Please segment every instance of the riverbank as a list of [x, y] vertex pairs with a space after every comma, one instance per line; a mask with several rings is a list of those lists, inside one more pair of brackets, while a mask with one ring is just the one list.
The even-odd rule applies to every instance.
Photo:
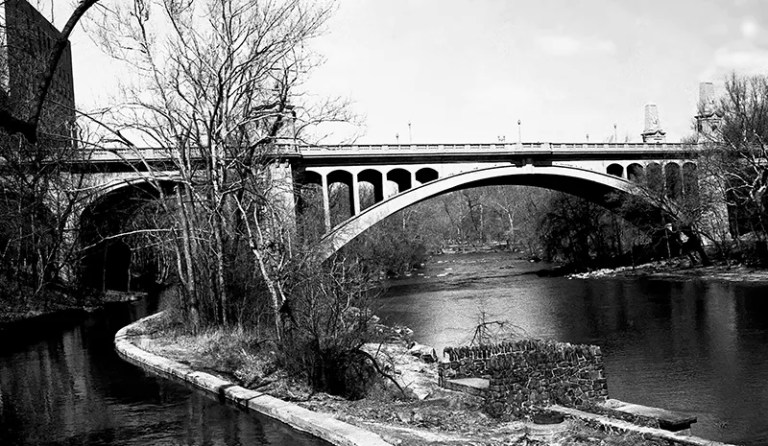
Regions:
[[0, 300], [0, 332], [13, 330], [33, 325], [45, 325], [48, 321], [57, 319], [82, 317], [88, 314], [99, 310], [106, 304], [118, 302], [127, 302], [136, 301], [146, 297], [146, 293], [141, 292], [133, 293], [119, 292], [110, 290], [100, 296], [94, 295], [84, 299], [78, 299], [69, 293], [62, 291], [50, 292], [47, 296], [22, 305]]
[[[611, 444], [635, 445], [646, 444], [665, 444], [636, 433], [611, 434], [576, 419], [569, 419], [554, 428], [517, 421], [505, 422], [484, 415], [482, 398], [441, 388], [437, 384], [436, 364], [415, 358], [403, 344], [369, 345], [367, 350], [379, 360], [405, 390], [405, 395], [400, 394], [391, 386], [376, 390], [363, 400], [351, 401], [321, 393], [313, 393], [299, 382], [273, 371], [271, 379], [256, 380], [225, 363], [211, 364], [205, 353], [210, 348], [209, 339], [171, 334], [165, 330], [162, 316], [153, 316], [124, 328], [116, 335], [115, 345], [123, 357], [155, 372], [186, 381], [239, 405], [273, 417], [294, 427], [325, 439], [333, 444], [398, 445], [450, 445], [469, 444], [487, 446], [503, 444], [520, 445], [541, 444], [582, 445]], [[268, 363], [266, 359], [251, 358], [254, 365]]]
[[567, 278], [574, 279], [612, 278], [630, 277], [635, 278], [649, 278], [674, 281], [695, 280], [715, 281], [768, 283], [768, 270], [741, 265], [717, 264], [709, 266], [691, 265], [687, 259], [673, 259], [669, 260], [653, 262], [642, 265], [600, 269], [582, 273], [568, 274]]

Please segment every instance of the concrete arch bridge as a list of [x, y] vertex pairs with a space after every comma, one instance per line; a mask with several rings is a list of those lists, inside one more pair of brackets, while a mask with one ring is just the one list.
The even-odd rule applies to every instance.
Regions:
[[[681, 144], [583, 144], [527, 143], [523, 144], [476, 144], [366, 145], [304, 147], [296, 165], [298, 182], [315, 185], [321, 190], [326, 234], [321, 241], [320, 257], [325, 259], [368, 228], [396, 212], [421, 201], [456, 190], [482, 186], [507, 184], [537, 186], [565, 192], [607, 205], [606, 198], [611, 192], [647, 197], [650, 190], [673, 201], [698, 194], [698, 177], [695, 145]], [[348, 213], [340, 215], [332, 213], [330, 203], [331, 191], [340, 191], [349, 199]], [[363, 189], [372, 192], [371, 197], [364, 199]]]
[[[673, 199], [698, 193], [696, 146], [680, 144], [588, 144], [524, 143], [520, 144], [442, 144], [311, 146], [280, 145], [275, 147], [270, 172], [275, 184], [274, 198], [290, 209], [295, 209], [295, 189], [301, 186], [314, 185], [321, 194], [325, 234], [321, 241], [320, 258], [325, 259], [365, 230], [394, 213], [421, 201], [456, 190], [489, 185], [511, 184], [537, 186], [566, 192], [605, 204], [605, 197], [612, 192], [641, 196], [643, 185]], [[83, 176], [86, 186], [91, 192], [69, 226], [81, 228], [101, 218], [115, 218], [115, 211], [130, 212], [136, 200], [153, 196], [161, 189], [170, 193], [179, 179], [166, 151], [150, 148], [91, 152], [85, 160], [73, 162], [70, 170]], [[125, 248], [117, 241], [104, 248], [103, 256], [93, 258], [93, 268], [103, 268], [104, 264], [124, 264]], [[332, 189], [347, 195], [349, 212], [340, 214], [331, 212], [330, 199]], [[99, 279], [102, 286], [113, 287], [131, 279], [129, 270]], [[363, 189], [370, 191], [370, 198], [363, 200]]]

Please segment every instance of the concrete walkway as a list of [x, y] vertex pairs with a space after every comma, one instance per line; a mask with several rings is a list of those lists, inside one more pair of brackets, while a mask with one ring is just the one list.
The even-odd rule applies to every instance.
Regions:
[[186, 382], [222, 398], [226, 398], [241, 407], [265, 415], [282, 422], [300, 431], [308, 433], [338, 446], [392, 446], [378, 435], [371, 432], [338, 420], [326, 414], [317, 413], [263, 393], [244, 388], [204, 372], [195, 371], [188, 366], [153, 354], [141, 349], [132, 343], [132, 339], [139, 339], [143, 335], [135, 333], [135, 326], [146, 320], [160, 316], [160, 314], [155, 314], [122, 328], [116, 333], [114, 342], [117, 352], [127, 361], [158, 374]]

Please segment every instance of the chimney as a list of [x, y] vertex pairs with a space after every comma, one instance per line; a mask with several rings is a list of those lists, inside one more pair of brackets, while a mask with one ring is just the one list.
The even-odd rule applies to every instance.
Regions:
[[665, 142], [665, 133], [661, 128], [656, 104], [647, 104], [645, 107], [645, 127], [641, 135], [644, 143], [660, 143]]

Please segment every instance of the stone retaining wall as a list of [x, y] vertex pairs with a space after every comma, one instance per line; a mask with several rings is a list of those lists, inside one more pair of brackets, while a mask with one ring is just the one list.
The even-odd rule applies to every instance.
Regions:
[[603, 401], [607, 398], [608, 392], [600, 348], [596, 346], [571, 344], [540, 340], [522, 340], [486, 346], [451, 348], [444, 349], [444, 355], [448, 355], [448, 362], [441, 362], [438, 367], [441, 386], [446, 380], [472, 377], [489, 379], [489, 387], [486, 396], [486, 409], [489, 414], [498, 417], [519, 417], [533, 411], [535, 407], [557, 404], [568, 407], [581, 407]]

